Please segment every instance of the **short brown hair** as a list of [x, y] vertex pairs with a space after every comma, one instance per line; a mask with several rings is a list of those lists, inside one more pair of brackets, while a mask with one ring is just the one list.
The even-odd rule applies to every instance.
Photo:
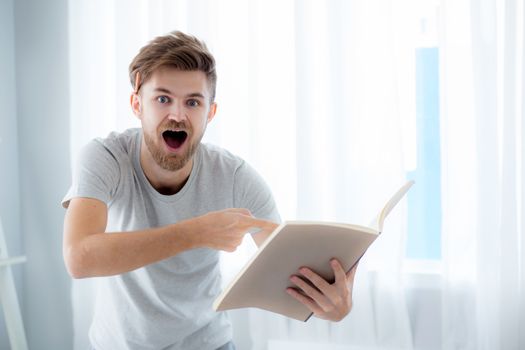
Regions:
[[136, 93], [140, 88], [151, 76], [154, 71], [162, 66], [166, 66], [185, 71], [200, 71], [204, 72], [207, 78], [210, 90], [211, 98], [211, 102], [215, 99], [216, 84], [217, 78], [215, 66], [215, 59], [208, 50], [204, 42], [192, 36], [179, 31], [174, 31], [162, 36], [156, 37], [140, 50], [129, 66], [129, 73], [131, 84]]

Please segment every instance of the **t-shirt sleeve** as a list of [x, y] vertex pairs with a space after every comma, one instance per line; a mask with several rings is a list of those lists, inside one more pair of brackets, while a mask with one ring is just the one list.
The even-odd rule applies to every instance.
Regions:
[[274, 199], [270, 189], [263, 179], [250, 165], [245, 162], [243, 162], [236, 171], [234, 181], [234, 206], [236, 207], [249, 209], [254, 217], [280, 223], [281, 219]]
[[67, 208], [71, 199], [78, 197], [93, 198], [108, 204], [114, 196], [118, 187], [120, 175], [120, 169], [115, 155], [99, 140], [95, 139], [82, 148], [73, 168], [73, 173], [72, 184], [62, 201], [62, 207]]

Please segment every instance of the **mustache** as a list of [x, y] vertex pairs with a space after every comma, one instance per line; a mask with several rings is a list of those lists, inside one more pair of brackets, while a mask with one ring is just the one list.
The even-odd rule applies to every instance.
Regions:
[[187, 122], [181, 121], [183, 122], [179, 122], [172, 120], [170, 120], [163, 125], [162, 124], [161, 132], [163, 132], [167, 130], [180, 129], [184, 130], [188, 130], [190, 129], [186, 123]]

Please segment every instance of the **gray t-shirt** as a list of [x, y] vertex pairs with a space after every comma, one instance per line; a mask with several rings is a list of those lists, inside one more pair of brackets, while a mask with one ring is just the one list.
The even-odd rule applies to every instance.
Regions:
[[[162, 195], [154, 189], [146, 178], [139, 161], [142, 133], [142, 129], [129, 129], [122, 133], [113, 133], [104, 139], [95, 139], [85, 146], [75, 167], [72, 185], [62, 202], [66, 208], [69, 200], [75, 197], [95, 198], [107, 204], [108, 208], [107, 232], [129, 231], [145, 229], [167, 225], [213, 211], [233, 207], [248, 208], [254, 216], [279, 222], [279, 216], [271, 193], [261, 177], [243, 160], [220, 148], [202, 143], [195, 155], [193, 168], [187, 183], [176, 195]], [[98, 350], [186, 349], [215, 349], [232, 339], [231, 326], [226, 314], [214, 312], [212, 308], [213, 301], [220, 292], [221, 280], [219, 265], [219, 252], [211, 249], [200, 248], [183, 252], [172, 257], [130, 272], [114, 276], [97, 278], [97, 293], [93, 320], [89, 334], [92, 345]]]

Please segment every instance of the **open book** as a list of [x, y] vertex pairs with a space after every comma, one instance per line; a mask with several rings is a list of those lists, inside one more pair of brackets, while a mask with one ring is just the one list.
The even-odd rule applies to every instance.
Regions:
[[388, 214], [406, 193], [413, 184], [412, 180], [400, 188], [386, 204], [373, 222], [370, 227], [347, 224], [323, 222], [288, 221], [280, 225], [259, 248], [252, 258], [218, 297], [214, 303], [214, 309], [218, 311], [248, 307], [258, 308], [281, 314], [288, 317], [303, 321], [307, 321], [312, 314], [308, 308], [286, 293], [286, 287], [295, 287], [289, 280], [290, 276], [297, 273], [298, 269], [303, 266], [308, 267], [329, 281], [334, 281], [334, 275], [329, 263], [332, 258], [337, 258], [342, 264], [345, 271], [349, 271], [358, 261], [382, 231], [385, 218]]

